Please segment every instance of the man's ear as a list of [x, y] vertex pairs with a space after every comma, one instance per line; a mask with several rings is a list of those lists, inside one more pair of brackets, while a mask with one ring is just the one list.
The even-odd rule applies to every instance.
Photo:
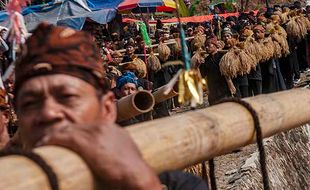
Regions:
[[101, 117], [106, 121], [110, 123], [115, 123], [115, 122], [117, 118], [117, 113], [116, 100], [114, 95], [112, 91], [111, 93], [110, 91], [105, 94], [101, 96], [101, 103], [100, 101], [101, 107]]
[[10, 119], [10, 114], [9, 110], [5, 110], [7, 111], [3, 111], [2, 118], [2, 120], [6, 127], [7, 126], [8, 126]]

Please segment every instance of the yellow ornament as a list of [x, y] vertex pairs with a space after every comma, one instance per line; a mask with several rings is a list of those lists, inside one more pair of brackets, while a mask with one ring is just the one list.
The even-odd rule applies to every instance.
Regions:
[[189, 104], [190, 102], [191, 107], [196, 107], [198, 103], [199, 104], [203, 104], [203, 88], [206, 83], [202, 77], [199, 71], [195, 69], [191, 69], [187, 71], [185, 70], [184, 70], [180, 73], [179, 78], [179, 85], [178, 83], [179, 89], [179, 95], [178, 99], [179, 103], [184, 104]]

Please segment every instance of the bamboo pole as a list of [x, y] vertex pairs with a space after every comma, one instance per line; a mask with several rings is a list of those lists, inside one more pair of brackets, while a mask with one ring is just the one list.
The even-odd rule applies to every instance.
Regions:
[[134, 94], [124, 97], [117, 101], [117, 116], [118, 114], [117, 120], [118, 122], [126, 120], [134, 117], [141, 114], [149, 112], [152, 110], [155, 104], [155, 100], [152, 94], [149, 92], [145, 90], [141, 90]]
[[[168, 45], [175, 44], [177, 43], [175, 39], [171, 39], [167, 40], [167, 41], [162, 44], [164, 44]], [[119, 49], [121, 50], [116, 50], [117, 52], [122, 53], [126, 52], [126, 49]], [[160, 44], [154, 44], [150, 46], [151, 48], [156, 47], [160, 46], [158, 45]], [[186, 40], [194, 39], [194, 36], [190, 36], [192, 37], [187, 37]], [[205, 36], [204, 34], [203, 36]]]
[[[182, 114], [171, 117], [138, 124], [128, 128], [127, 129], [141, 151], [144, 158], [154, 169], [158, 173], [168, 170], [183, 168], [225, 153], [254, 142], [255, 140], [255, 135], [252, 116], [244, 107], [236, 103], [224, 103], [212, 107]], [[268, 137], [281, 132], [297, 127], [310, 121], [310, 90], [306, 89], [296, 89], [293, 90], [245, 99], [256, 111], [260, 120], [263, 136]], [[94, 189], [95, 183], [91, 175], [84, 162], [74, 153], [63, 148], [55, 147], [42, 147], [34, 150], [38, 153], [43, 156], [54, 169], [58, 173], [60, 184], [72, 184], [72, 186], [67, 186], [61, 185], [61, 189]], [[35, 189], [40, 183], [42, 190], [46, 182], [34, 164], [26, 163], [25, 158], [8, 156], [0, 159], [1, 170], [0, 171], [0, 189], [20, 190], [21, 189]], [[60, 151], [55, 155], [56, 150]]]
[[178, 95], [178, 91], [177, 88], [174, 88], [170, 90], [169, 89], [167, 93], [167, 88], [168, 88], [166, 84], [165, 86], [163, 86], [157, 89], [152, 93], [155, 99], [155, 104], [157, 104], [164, 101], [174, 97]]

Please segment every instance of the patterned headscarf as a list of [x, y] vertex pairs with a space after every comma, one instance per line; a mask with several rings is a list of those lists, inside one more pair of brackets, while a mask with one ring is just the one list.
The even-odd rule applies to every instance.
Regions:
[[26, 42], [22, 56], [17, 62], [16, 67], [16, 74], [15, 95], [23, 83], [29, 79], [36, 76], [51, 74], [67, 74], [81, 79], [89, 83], [97, 88], [100, 88], [104, 91], [108, 90], [105, 77], [105, 73], [100, 55], [97, 47], [93, 41], [91, 36], [84, 32], [62, 27], [56, 27], [42, 22], [34, 31], [33, 34]]
[[213, 37], [209, 37], [206, 41], [206, 44], [214, 44], [216, 47], [218, 44], [218, 40], [216, 36], [211, 36]]
[[121, 89], [124, 85], [128, 83], [132, 83], [136, 85], [137, 88], [138, 85], [137, 78], [133, 72], [128, 72], [130, 71], [126, 72], [122, 75], [123, 76], [118, 77], [117, 82], [117, 86], [115, 86], [119, 89]]

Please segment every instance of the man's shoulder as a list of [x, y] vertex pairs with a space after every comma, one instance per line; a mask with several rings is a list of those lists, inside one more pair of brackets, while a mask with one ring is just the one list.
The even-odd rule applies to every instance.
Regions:
[[168, 190], [208, 190], [208, 186], [206, 182], [200, 178], [192, 174], [180, 171], [168, 171], [170, 172], [165, 172], [160, 174], [159, 176], [161, 183], [165, 185], [166, 186]]

